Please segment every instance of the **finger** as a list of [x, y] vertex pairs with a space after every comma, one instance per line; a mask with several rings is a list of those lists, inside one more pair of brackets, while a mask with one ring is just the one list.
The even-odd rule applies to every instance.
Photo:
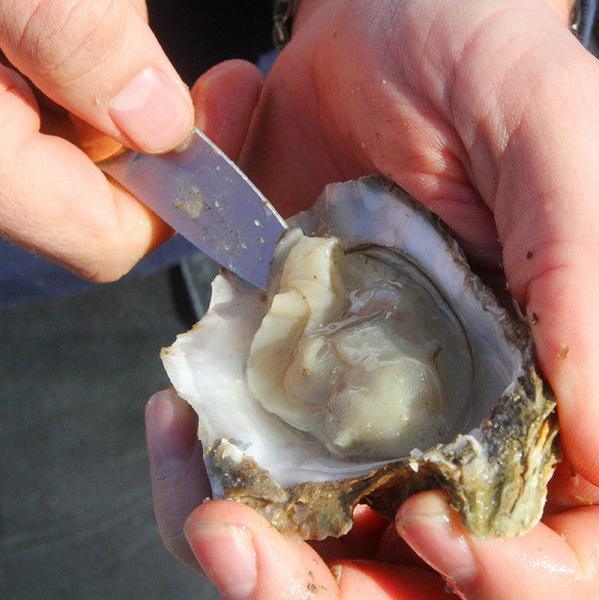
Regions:
[[186, 537], [200, 565], [222, 595], [231, 600], [279, 600], [283, 598], [318, 598], [324, 600], [338, 598], [338, 590], [331, 571], [310, 546], [301, 540], [285, 537], [264, 519], [247, 506], [227, 500], [205, 502], [191, 514], [185, 526]]
[[[596, 101], [599, 91], [599, 65], [543, 3], [508, 2], [503, 8], [488, 3], [489, 12], [482, 11], [465, 44], [449, 38], [435, 47], [436, 55], [453, 75], [449, 103], [446, 94], [439, 102], [452, 108], [445, 113], [456, 125], [471, 162], [470, 171], [474, 183], [494, 213], [498, 234], [502, 242], [505, 270], [512, 294], [525, 308], [532, 326], [539, 362], [558, 399], [562, 444], [574, 468], [594, 484], [599, 484], [599, 403], [594, 400], [599, 395], [599, 323], [595, 317], [599, 292], [599, 245], [599, 204], [596, 197], [599, 186], [599, 112]], [[443, 12], [443, 27], [457, 31], [470, 13], [465, 5], [455, 5], [455, 10]], [[429, 82], [432, 87], [441, 74], [436, 73]], [[503, 52], [509, 40], [510, 52]]]
[[554, 475], [549, 483], [549, 490], [547, 502], [545, 509], [545, 514], [552, 514], [562, 512], [570, 509], [584, 506], [599, 505], [599, 488], [586, 480], [578, 473], [573, 468], [567, 460], [563, 460], [558, 466]]
[[193, 124], [192, 103], [187, 89], [168, 60], [138, 9], [128, 0], [26, 0], [22, 1], [0, 0], [0, 46], [10, 61], [41, 90], [59, 104], [112, 137], [146, 152], [162, 152], [179, 145], [190, 132]]
[[593, 598], [598, 588], [597, 569], [599, 565], [596, 541], [599, 535], [599, 509], [595, 507], [581, 508], [550, 517], [525, 536], [507, 539], [481, 539], [473, 536], [463, 528], [458, 514], [450, 508], [445, 495], [440, 492], [425, 492], [408, 499], [397, 513], [396, 526], [399, 533], [425, 561], [444, 576], [451, 587], [468, 600], [505, 600], [515, 598], [522, 600], [535, 600], [539, 598]]
[[332, 568], [337, 580], [342, 600], [448, 600], [448, 594], [443, 580], [435, 573], [428, 569], [415, 567], [408, 567], [377, 563], [370, 561], [342, 561], [334, 564]]
[[[599, 293], [599, 247], [596, 242], [599, 235], [599, 206], [596, 200], [599, 178], [595, 165], [599, 159], [599, 111], [586, 95], [599, 95], [599, 67], [593, 63], [586, 74], [588, 81], [586, 90], [577, 89], [576, 94], [582, 101], [575, 100], [570, 91], [563, 91], [566, 97], [549, 109], [530, 113], [504, 153], [502, 173], [497, 192], [496, 209], [499, 234], [503, 240], [505, 268], [512, 292], [524, 307], [532, 328], [541, 367], [557, 395], [563, 448], [574, 468], [594, 484], [599, 485], [599, 403], [595, 401], [599, 392], [599, 373], [596, 368], [599, 360], [599, 324], [595, 318]], [[562, 101], [569, 105], [569, 95], [574, 104], [565, 110]], [[520, 163], [526, 155], [528, 163], [526, 168]], [[580, 57], [575, 54], [571, 58], [574, 65]]]
[[198, 504], [211, 495], [210, 485], [202, 462], [202, 450], [197, 438], [197, 419], [191, 407], [170, 389], [156, 394], [148, 401], [145, 412], [147, 444], [150, 464], [150, 471], [155, 515], [162, 540], [169, 551], [184, 564], [197, 568], [197, 564], [183, 533], [183, 527], [187, 518]]
[[240, 153], [246, 138], [253, 112], [258, 102], [262, 86], [262, 75], [256, 66], [246, 61], [238, 60], [231, 60], [219, 64], [208, 71], [192, 87], [192, 96], [196, 112], [196, 124], [208, 137], [217, 142], [219, 146], [232, 160], [236, 160]]
[[[65, 110], [38, 90], [33, 90], [41, 108], [48, 107], [49, 111], [42, 117], [41, 132], [52, 135], [60, 135], [81, 149], [94, 162], [98, 162], [115, 155], [123, 145], [119, 142], [88, 123]], [[135, 9], [139, 12], [144, 22], [148, 22], [147, 6], [145, 0], [130, 0]]]
[[[95, 127], [71, 113], [66, 115], [72, 127], [66, 126], [71, 135], [65, 137], [79, 148], [94, 162], [98, 162], [106, 159], [116, 154], [122, 146], [118, 141], [102, 132]], [[142, 18], [144, 22], [148, 23], [148, 12], [145, 0], [129, 0]], [[42, 127], [43, 132], [53, 134], [45, 127], [46, 119], [43, 120]], [[47, 95], [39, 94], [47, 99]]]
[[0, 195], [0, 234], [20, 244], [56, 260], [83, 276], [93, 280], [102, 281], [117, 279], [168, 235], [168, 228], [147, 209], [121, 188], [109, 185], [105, 177], [82, 152], [62, 138], [39, 134], [39, 115], [35, 99], [25, 81], [13, 70], [0, 66], [0, 122], [2, 159], [0, 163], [0, 180], [2, 184]]
[[[192, 100], [196, 111], [195, 124], [213, 140], [218, 140], [218, 144], [233, 161], [238, 157], [245, 139], [254, 108], [258, 101], [262, 85], [262, 75], [255, 65], [246, 61], [238, 60], [230, 60], [215, 66], [199, 78], [192, 90]], [[92, 161], [97, 162], [114, 155], [121, 146], [118, 142], [72, 114], [62, 115], [60, 126], [62, 135], [84, 151]], [[54, 133], [46, 125], [45, 133]]]
[[[146, 254], [169, 236], [172, 231], [146, 207], [117, 185], [111, 185], [85, 154], [61, 137], [39, 134], [40, 120], [35, 99], [25, 81], [13, 70], [0, 66], [0, 120], [2, 160], [0, 164], [0, 234], [59, 262], [84, 277], [98, 281], [111, 281], [123, 275]], [[214, 68], [202, 78], [205, 83], [201, 109], [198, 113], [216, 143], [225, 146], [233, 159], [245, 136], [259, 89], [259, 80], [254, 69], [244, 63]], [[239, 91], [234, 97], [238, 100], [228, 102], [224, 111], [214, 99], [232, 93], [231, 84], [232, 75], [236, 77]], [[230, 128], [224, 124], [229, 119], [235, 126]]]

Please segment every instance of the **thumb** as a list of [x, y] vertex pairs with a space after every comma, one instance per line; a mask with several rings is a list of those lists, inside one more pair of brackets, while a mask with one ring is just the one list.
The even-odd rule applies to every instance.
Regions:
[[548, 518], [525, 536], [507, 539], [478, 539], [462, 526], [458, 513], [450, 509], [445, 494], [435, 491], [418, 494], [407, 500], [396, 515], [396, 530], [420, 557], [446, 578], [449, 584], [462, 598], [492, 600], [527, 599], [595, 598], [598, 584], [596, 544], [599, 528], [597, 507], [589, 507], [568, 511]]
[[27, 0], [16, 2], [0, 0], [0, 46], [9, 60], [45, 94], [77, 116], [124, 143], [146, 152], [166, 151], [180, 144], [191, 131], [193, 124], [193, 110], [189, 92], [173, 68], [140, 12], [130, 0]]
[[332, 574], [327, 566], [307, 543], [281, 534], [267, 521], [247, 506], [230, 500], [217, 500], [203, 503], [188, 518], [184, 530], [188, 542], [201, 567], [225, 598], [237, 600], [276, 600], [290, 598], [339, 599], [339, 594]]

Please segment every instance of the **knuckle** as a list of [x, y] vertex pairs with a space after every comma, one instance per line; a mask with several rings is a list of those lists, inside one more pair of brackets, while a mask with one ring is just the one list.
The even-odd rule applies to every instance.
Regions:
[[127, 21], [127, 5], [117, 0], [36, 0], [27, 2], [20, 6], [18, 18], [14, 15], [5, 26], [8, 31], [8, 44], [18, 63], [24, 63], [31, 68], [37, 76], [50, 76], [59, 83], [63, 84], [77, 79], [114, 55], [122, 45]]

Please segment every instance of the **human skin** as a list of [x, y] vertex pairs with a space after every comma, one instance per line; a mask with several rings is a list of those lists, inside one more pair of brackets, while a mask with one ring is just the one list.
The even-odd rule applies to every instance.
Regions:
[[[170, 236], [173, 232], [141, 203], [101, 173], [93, 161], [110, 155], [123, 145], [154, 154], [180, 145], [191, 132], [195, 116], [190, 92], [174, 70], [147, 24], [147, 14], [144, 0], [0, 0], [0, 235], [63, 264], [81, 276], [99, 282], [115, 280], [132, 268], [144, 255]], [[260, 87], [260, 76], [253, 66], [234, 64], [239, 94], [231, 94], [231, 77], [222, 92], [229, 99], [221, 110], [228, 110], [227, 131], [235, 130], [232, 151], [239, 152]], [[205, 129], [211, 129], [202, 112], [199, 116]]]
[[[198, 467], [192, 415], [170, 395], [158, 395], [147, 405], [148, 438], [158, 521], [170, 550], [191, 564], [194, 556], [226, 597], [262, 599], [293, 597], [310, 582], [318, 587], [318, 598], [447, 598], [423, 568], [425, 563], [441, 575], [462, 598], [474, 599], [596, 598], [599, 594], [599, 394], [599, 324], [596, 318], [599, 293], [599, 205], [596, 201], [599, 187], [599, 67], [567, 29], [568, 4], [535, 0], [481, 0], [475, 3], [455, 0], [303, 0], [291, 43], [284, 49], [267, 79], [241, 159], [242, 166], [285, 215], [309, 206], [325, 184], [381, 171], [439, 215], [456, 232], [474, 264], [488, 271], [504, 271], [510, 291], [530, 320], [540, 365], [557, 396], [564, 458], [550, 487], [549, 500], [541, 523], [525, 536], [506, 540], [479, 540], [467, 533], [440, 491], [412, 496], [399, 510], [394, 524], [382, 523], [368, 513], [361, 513], [355, 530], [347, 539], [316, 546], [322, 558], [308, 544], [284, 538], [246, 507], [226, 501], [208, 501], [191, 511], [208, 493]], [[405, 543], [425, 562], [417, 562]]]

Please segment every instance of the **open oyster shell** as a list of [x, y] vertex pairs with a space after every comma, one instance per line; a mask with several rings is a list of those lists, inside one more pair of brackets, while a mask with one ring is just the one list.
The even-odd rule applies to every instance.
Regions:
[[[238, 500], [256, 509], [280, 529], [312, 540], [345, 534], [351, 527], [353, 507], [362, 502], [391, 518], [400, 503], [413, 493], [439, 487], [448, 491], [454, 507], [461, 512], [465, 525], [478, 536], [518, 536], [535, 525], [542, 513], [548, 481], [555, 467], [557, 426], [553, 396], [536, 370], [531, 339], [526, 325], [513, 319], [470, 269], [462, 253], [441, 222], [400, 189], [382, 178], [371, 177], [328, 186], [311, 211], [298, 215], [290, 224], [301, 228], [306, 235], [338, 238], [344, 255], [354, 252], [368, 254], [368, 261], [381, 261], [409, 278], [414, 271], [426, 279], [426, 295], [436, 296], [462, 334], [466, 345], [467, 393], [455, 403], [440, 438], [390, 457], [335, 453], [308, 431], [297, 429], [263, 406], [250, 389], [246, 372], [252, 343], [273, 298], [249, 288], [228, 274], [215, 278], [211, 306], [202, 320], [162, 353], [163, 363], [178, 394], [192, 405], [199, 415], [199, 433], [214, 494]], [[284, 257], [274, 261], [273, 286], [277, 281], [286, 251], [280, 251]]]

